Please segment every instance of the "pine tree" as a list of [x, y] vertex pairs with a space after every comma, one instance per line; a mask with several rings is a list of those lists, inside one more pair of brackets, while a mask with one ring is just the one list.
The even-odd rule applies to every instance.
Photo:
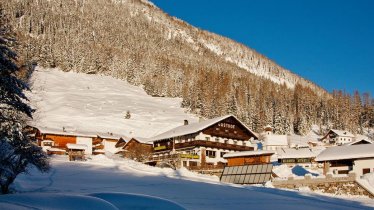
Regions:
[[25, 83], [18, 79], [16, 74], [19, 69], [15, 63], [17, 57], [16, 53], [12, 50], [16, 43], [8, 26], [0, 4], [0, 185], [2, 193], [5, 194], [9, 192], [9, 186], [20, 173], [25, 173], [31, 164], [43, 172], [48, 171], [49, 165], [46, 154], [37, 146], [22, 132], [24, 124], [24, 116], [31, 117], [32, 109], [23, 101], [27, 99], [23, 92], [28, 87]]

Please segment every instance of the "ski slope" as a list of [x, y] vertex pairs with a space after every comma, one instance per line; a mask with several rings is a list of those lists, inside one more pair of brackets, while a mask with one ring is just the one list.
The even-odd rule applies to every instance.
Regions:
[[[92, 133], [111, 133], [116, 136], [135, 137], [140, 137], [147, 138], [163, 132], [183, 124], [184, 119], [194, 122], [198, 121], [198, 118], [191, 114], [186, 113], [186, 110], [180, 108], [181, 98], [168, 98], [152, 97], [146, 94], [144, 90], [140, 87], [133, 86], [124, 81], [113, 78], [109, 76], [95, 75], [71, 72], [64, 72], [57, 69], [44, 69], [38, 67], [31, 77], [31, 88], [32, 92], [27, 94], [32, 106], [36, 111], [33, 115], [34, 119], [29, 123], [35, 126], [47, 129], [58, 130], [65, 128], [67, 132]], [[126, 111], [130, 111], [131, 119], [125, 119]]]

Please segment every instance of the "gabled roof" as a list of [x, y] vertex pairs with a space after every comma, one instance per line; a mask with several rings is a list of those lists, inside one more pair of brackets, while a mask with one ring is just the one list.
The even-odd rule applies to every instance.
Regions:
[[372, 144], [374, 143], [370, 140], [366, 139], [359, 139], [357, 140], [343, 145], [346, 146], [356, 145], [363, 144]]
[[133, 138], [132, 138], [128, 141], [126, 143], [123, 147], [124, 147], [132, 141], [135, 141], [141, 144], [145, 144], [152, 145], [152, 142], [149, 142], [148, 139], [136, 137], [135, 137]]
[[183, 125], [170, 130], [151, 138], [147, 141], [155, 141], [165, 139], [192, 134], [199, 132], [217, 123], [230, 117], [232, 117], [236, 119], [240, 124], [252, 134], [257, 137], [257, 135], [253, 132], [234, 116], [232, 115], [228, 115], [224, 116], [211, 119], [206, 120], [201, 122], [189, 124], [190, 125]]
[[328, 135], [332, 132], [341, 137], [349, 137], [354, 138], [354, 135], [350, 132], [345, 130], [341, 130], [331, 129], [329, 131], [321, 140], [327, 138]]
[[331, 129], [331, 131], [335, 133], [339, 136], [351, 137], [355, 137], [354, 136], [351, 132], [344, 130], [339, 130]]
[[325, 150], [318, 155], [315, 160], [318, 161], [342, 160], [347, 159], [355, 159], [370, 158], [374, 158], [374, 144], [360, 144], [362, 145], [341, 146], [330, 147]]

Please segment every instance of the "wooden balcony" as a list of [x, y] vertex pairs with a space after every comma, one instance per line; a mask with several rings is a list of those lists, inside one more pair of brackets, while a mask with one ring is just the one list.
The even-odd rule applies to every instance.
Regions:
[[202, 146], [203, 147], [207, 147], [221, 149], [229, 150], [242, 151], [253, 151], [254, 149], [253, 147], [245, 146], [230, 144], [223, 143], [217, 142], [208, 141], [200, 140], [193, 140], [195, 141], [191, 141], [182, 143], [176, 143], [175, 145], [175, 149], [178, 149], [190, 147], [198, 147]]

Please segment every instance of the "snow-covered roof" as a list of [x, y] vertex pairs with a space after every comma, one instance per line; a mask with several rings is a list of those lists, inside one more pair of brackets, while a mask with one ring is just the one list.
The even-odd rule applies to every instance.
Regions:
[[236, 118], [235, 116], [231, 115], [228, 115], [219, 117], [211, 119], [210, 119], [200, 122], [194, 123], [187, 125], [183, 125], [170, 130], [151, 138], [147, 141], [154, 141], [176, 137], [196, 133], [217, 123], [230, 117], [234, 117], [237, 121], [241, 123], [242, 126], [246, 128], [249, 132], [256, 136], [254, 132], [253, 132]]
[[332, 132], [341, 137], [349, 137], [353, 138], [355, 137], [351, 132], [344, 130], [342, 130], [330, 129], [328, 133], [321, 139], [323, 139], [327, 138], [328, 135]]
[[131, 138], [134, 139], [141, 143], [148, 144], [152, 144], [152, 141], [151, 143], [149, 138], [136, 137]]
[[265, 138], [265, 142], [266, 146], [287, 146], [288, 144], [288, 140], [286, 135], [281, 135], [269, 134], [271, 135], [266, 135]]
[[360, 144], [362, 145], [341, 146], [330, 147], [325, 150], [318, 155], [315, 160], [318, 161], [340, 160], [349, 159], [373, 158], [374, 158], [374, 144]]
[[69, 149], [72, 149], [85, 150], [88, 148], [87, 145], [83, 144], [74, 144], [69, 143], [65, 145], [67, 146], [66, 147]]
[[311, 148], [313, 149], [307, 148], [301, 148], [297, 149], [291, 148], [282, 148], [277, 150], [278, 158], [279, 159], [298, 158], [313, 158], [320, 154], [324, 149], [325, 148]]
[[42, 140], [41, 142], [49, 143], [53, 143], [55, 141], [51, 140], [45, 139], [47, 140]]
[[366, 144], [373, 144], [373, 142], [372, 141], [368, 139], [363, 139], [361, 138], [357, 140], [343, 145], [344, 146], [349, 146], [359, 144], [361, 142], [363, 142], [364, 145], [366, 141]]
[[96, 137], [100, 137], [104, 139], [115, 139], [117, 140], [121, 138], [128, 138], [117, 134], [107, 133], [91, 132], [79, 131], [75, 131], [77, 130], [72, 131], [68, 129], [64, 131], [62, 129], [43, 127], [37, 127], [38, 130], [43, 134], [48, 134], [63, 135], [72, 136], [89, 137], [93, 138]]
[[302, 146], [300, 145], [308, 146], [309, 144], [309, 142], [318, 142], [318, 139], [321, 137], [311, 132], [304, 136], [292, 134], [287, 136], [287, 138], [289, 141], [290, 145], [297, 145]]
[[38, 130], [43, 134], [51, 134], [64, 135], [73, 136], [90, 137], [95, 137], [98, 135], [91, 133], [79, 131], [64, 131], [61, 129], [52, 128], [44, 127], [37, 127]]
[[51, 147], [53, 148], [49, 148], [45, 149], [48, 151], [55, 152], [65, 152], [66, 150], [58, 148]]
[[250, 151], [238, 152], [225, 154], [223, 157], [225, 158], [234, 157], [250, 156], [263, 155], [272, 155], [276, 152], [273, 151], [259, 150], [255, 151]]
[[102, 134], [104, 133], [96, 133], [97, 135], [98, 136], [104, 139], [111, 139], [120, 140], [118, 139], [122, 138], [122, 136], [110, 133], [111, 134], [107, 133]]
[[341, 136], [350, 137], [354, 137], [354, 136], [351, 132], [343, 130], [339, 130], [331, 129], [331, 131], [332, 131], [338, 135]]

